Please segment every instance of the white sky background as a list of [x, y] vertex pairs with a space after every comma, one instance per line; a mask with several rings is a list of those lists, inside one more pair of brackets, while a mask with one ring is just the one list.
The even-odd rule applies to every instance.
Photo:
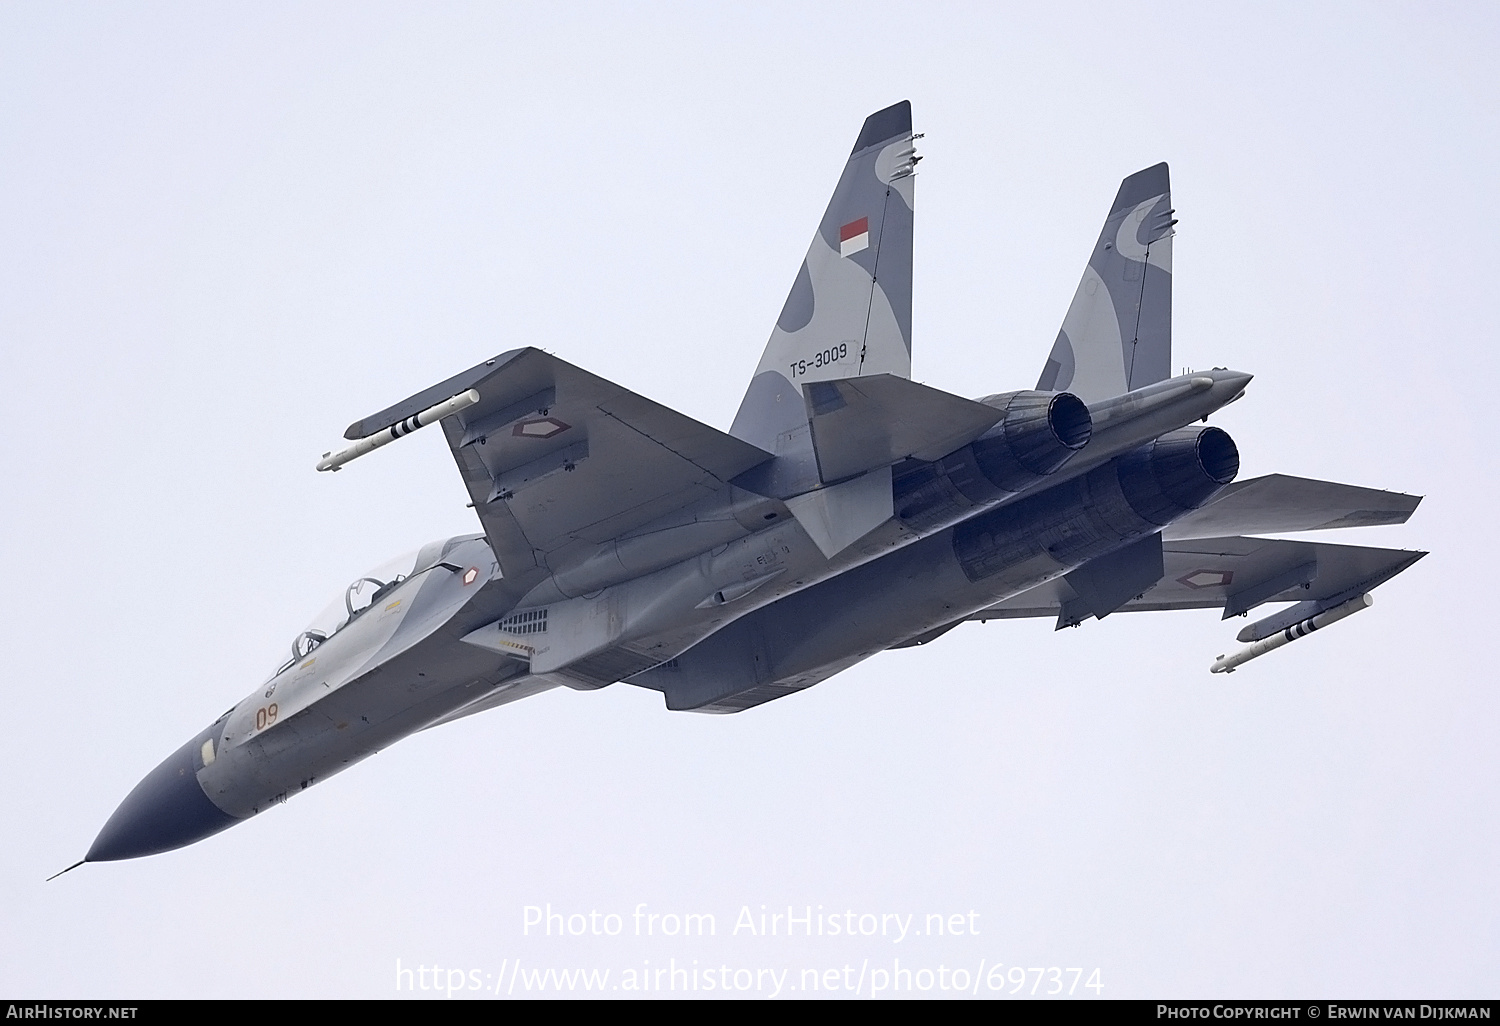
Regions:
[[[496, 973], [507, 958], [531, 967], [679, 965], [804, 968], [1012, 965], [1100, 968], [1105, 996], [1494, 996], [1500, 976], [1497, 709], [1488, 625], [1496, 572], [1494, 479], [1497, 19], [1493, 6], [1285, 5], [1240, 10], [1107, 4], [1044, 12], [936, 5], [766, 6], [749, 13], [681, 6], [7, 4], [0, 8], [0, 443], [5, 739], [0, 750], [0, 992], [17, 996], [394, 996], [395, 962]], [[440, 431], [429, 430], [327, 476], [312, 469], [347, 424], [500, 351], [533, 344], [719, 427], [727, 427], [864, 115], [909, 97], [921, 140], [913, 369], [922, 382], [971, 396], [1033, 385], [1121, 176], [1166, 158], [1179, 214], [1174, 366], [1226, 365], [1258, 375], [1246, 399], [1215, 418], [1240, 444], [1244, 477], [1279, 471], [1426, 494], [1411, 523], [1326, 540], [1433, 550], [1360, 616], [1224, 678], [1206, 672], [1243, 624], [1206, 613], [1123, 615], [1054, 635], [1050, 621], [966, 625], [928, 648], [883, 654], [801, 695], [731, 718], [670, 714], [644, 689], [555, 692], [409, 739], [267, 814], [186, 850], [42, 879], [80, 857], [115, 806], [147, 771], [266, 676], [300, 627], [347, 579], [426, 540], [477, 529]], [[863, 913], [979, 912], [975, 938], [754, 938], [729, 935], [739, 909], [793, 905]], [[522, 937], [522, 907], [549, 903], [562, 912], [714, 912], [714, 940]]]

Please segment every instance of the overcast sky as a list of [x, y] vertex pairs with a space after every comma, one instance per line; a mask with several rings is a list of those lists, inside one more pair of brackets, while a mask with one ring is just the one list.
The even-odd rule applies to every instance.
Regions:
[[[0, 5], [0, 447], [4, 741], [0, 745], [0, 993], [41, 997], [430, 996], [396, 968], [459, 970], [462, 989], [538, 969], [653, 970], [786, 971], [785, 995], [812, 969], [869, 994], [879, 971], [962, 969], [984, 995], [994, 967], [1077, 967], [1109, 997], [1494, 997], [1500, 973], [1494, 603], [1496, 467], [1497, 21], [1493, 5], [915, 5], [11, 4]], [[347, 424], [496, 353], [530, 344], [726, 429], [863, 117], [910, 98], [925, 158], [917, 186], [914, 377], [971, 397], [1034, 384], [1120, 178], [1161, 159], [1171, 162], [1178, 225], [1174, 367], [1228, 366], [1256, 374], [1247, 398], [1213, 419], [1238, 440], [1244, 477], [1279, 471], [1427, 495], [1411, 523], [1326, 539], [1432, 551], [1360, 616], [1223, 678], [1206, 671], [1243, 623], [1204, 612], [1122, 615], [1057, 634], [1045, 621], [968, 624], [929, 647], [880, 655], [805, 693], [732, 717], [667, 713], [658, 694], [620, 684], [595, 693], [554, 692], [411, 738], [254, 820], [185, 850], [43, 878], [76, 860], [139, 778], [273, 671], [294, 634], [345, 582], [397, 552], [478, 527], [440, 432], [423, 432], [331, 476], [312, 469]], [[818, 915], [915, 917], [910, 936], [764, 937], [735, 925], [789, 905]], [[622, 916], [620, 935], [558, 938], [524, 932], [528, 905]], [[635, 936], [643, 913], [714, 915], [713, 938]], [[962, 935], [916, 935], [935, 913]]]

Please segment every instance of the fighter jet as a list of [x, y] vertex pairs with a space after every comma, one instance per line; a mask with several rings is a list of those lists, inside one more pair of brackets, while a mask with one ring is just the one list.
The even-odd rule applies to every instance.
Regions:
[[1252, 375], [1223, 368], [1171, 375], [1172, 206], [1166, 163], [1124, 178], [1035, 387], [968, 399], [911, 380], [913, 217], [917, 162], [909, 103], [897, 103], [866, 119], [727, 434], [533, 347], [504, 352], [349, 426], [349, 446], [317, 462], [328, 471], [432, 423], [441, 424], [482, 531], [431, 543], [358, 577], [294, 639], [271, 676], [148, 774], [108, 820], [83, 861], [123, 860], [177, 849], [249, 819], [405, 736], [559, 687], [588, 690], [623, 682], [662, 693], [668, 710], [737, 714], [810, 687], [883, 650], [930, 643], [963, 621], [1048, 616], [1061, 628], [1124, 611], [1221, 607], [1226, 619], [1271, 603], [1291, 603], [1239, 632], [1251, 646], [1213, 664], [1224, 671], [1369, 605], [1369, 592], [1425, 553], [1265, 538], [1265, 534], [1405, 523], [1419, 497], [1275, 474], [1236, 483], [1240, 454], [1228, 433], [1204, 421], [1244, 395]]

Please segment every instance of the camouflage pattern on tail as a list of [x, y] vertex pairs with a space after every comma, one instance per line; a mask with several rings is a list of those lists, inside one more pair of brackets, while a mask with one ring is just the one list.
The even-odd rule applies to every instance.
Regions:
[[885, 373], [910, 378], [911, 301], [914, 164], [910, 104], [905, 100], [868, 117], [798, 274], [729, 433], [781, 456], [811, 444], [806, 437], [807, 415], [800, 386], [814, 382]]
[[1122, 183], [1037, 386], [1044, 391], [1065, 389], [1091, 404], [1171, 377], [1171, 294], [1173, 219], [1167, 163], [1161, 163], [1126, 178]]

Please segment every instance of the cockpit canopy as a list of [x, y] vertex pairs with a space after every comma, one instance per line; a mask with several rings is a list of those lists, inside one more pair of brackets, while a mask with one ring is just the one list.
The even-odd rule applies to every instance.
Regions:
[[418, 549], [387, 560], [351, 581], [323, 609], [292, 641], [290, 657], [271, 675], [273, 679], [307, 658], [314, 650], [357, 619], [372, 606], [410, 577], [439, 565], [447, 566], [451, 571], [457, 568], [443, 561], [447, 553], [466, 543], [482, 539], [483, 535], [464, 535], [431, 542]]
[[290, 658], [278, 668], [273, 678], [308, 656], [319, 646], [356, 619], [380, 598], [391, 591], [418, 569], [419, 558], [434, 546], [425, 546], [419, 549], [385, 561], [348, 584], [293, 640]]

